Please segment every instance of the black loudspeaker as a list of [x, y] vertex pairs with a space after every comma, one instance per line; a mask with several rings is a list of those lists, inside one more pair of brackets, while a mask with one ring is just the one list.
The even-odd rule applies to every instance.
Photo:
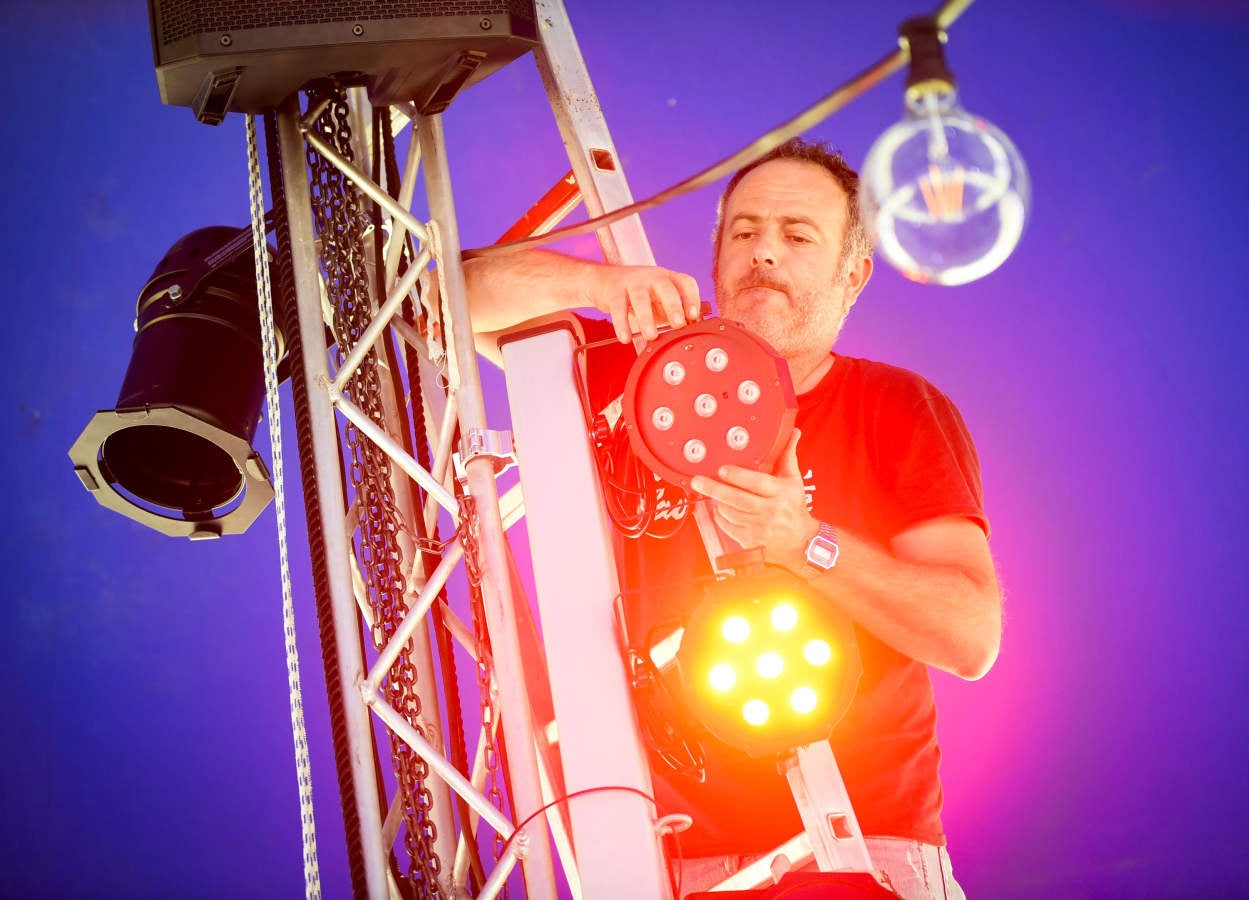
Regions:
[[149, 14], [160, 97], [165, 104], [191, 107], [200, 121], [217, 125], [228, 112], [260, 113], [272, 109], [310, 81], [331, 77], [344, 84], [365, 85], [375, 106], [411, 101], [425, 114], [441, 112], [458, 92], [531, 49], [538, 39], [534, 0], [226, 0], [149, 0]]
[[[200, 539], [245, 531], [274, 496], [268, 469], [251, 446], [265, 396], [261, 331], [250, 230], [218, 226], [196, 230], [178, 240], [165, 255], [139, 296], [132, 354], [115, 409], [97, 412], [68, 453], [81, 481], [99, 503], [165, 534]], [[280, 359], [283, 344], [280, 326], [276, 335]]]

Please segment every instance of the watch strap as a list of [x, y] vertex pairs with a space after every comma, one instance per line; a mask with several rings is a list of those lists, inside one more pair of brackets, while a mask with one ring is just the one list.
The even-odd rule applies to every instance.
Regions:
[[805, 551], [806, 562], [803, 568], [803, 575], [808, 578], [813, 578], [830, 570], [836, 565], [839, 553], [835, 529], [827, 523], [820, 521], [817, 533], [809, 542]]

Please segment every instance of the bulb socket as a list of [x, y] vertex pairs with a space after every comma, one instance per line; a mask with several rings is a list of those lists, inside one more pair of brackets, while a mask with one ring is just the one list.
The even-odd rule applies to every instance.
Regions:
[[955, 91], [956, 81], [946, 62], [944, 48], [947, 37], [946, 33], [930, 15], [908, 19], [899, 26], [900, 45], [908, 51], [910, 60], [906, 83], [908, 98], [934, 90], [945, 93]]

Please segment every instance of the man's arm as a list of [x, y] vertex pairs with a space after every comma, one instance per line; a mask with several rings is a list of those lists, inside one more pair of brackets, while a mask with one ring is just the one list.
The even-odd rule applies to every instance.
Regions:
[[[985, 675], [997, 658], [1001, 632], [1001, 595], [985, 534], [977, 524], [959, 515], [925, 521], [895, 536], [886, 549], [844, 531], [838, 531], [839, 554], [836, 567], [810, 581], [813, 587], [830, 599], [839, 609], [884, 642], [910, 657], [972, 681]], [[796, 453], [799, 434], [796, 430], [774, 474], [729, 466], [720, 470], [718, 479], [694, 478], [690, 487], [716, 501], [715, 521], [745, 547], [763, 546], [766, 561], [802, 572], [806, 545], [818, 530], [818, 522], [807, 512]]]
[[501, 334], [521, 323], [568, 309], [593, 308], [610, 314], [618, 340], [626, 344], [636, 332], [651, 340], [657, 336], [657, 323], [678, 327], [699, 318], [700, 301], [697, 283], [691, 276], [658, 267], [608, 265], [547, 251], [535, 250], [471, 258], [464, 263], [469, 307], [478, 351], [499, 366], [501, 359], [497, 343]]

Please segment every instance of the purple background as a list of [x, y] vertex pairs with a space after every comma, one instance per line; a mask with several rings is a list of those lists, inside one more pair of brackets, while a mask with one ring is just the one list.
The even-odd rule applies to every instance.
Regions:
[[[838, 348], [918, 369], [956, 399], [979, 443], [996, 558], [1007, 593], [1005, 638], [998, 666], [979, 684], [937, 674], [950, 842], [958, 874], [973, 898], [1242, 896], [1247, 882], [1245, 576], [1247, 302], [1242, 295], [1249, 191], [1244, 165], [1249, 7], [1234, 1], [976, 3], [953, 29], [948, 53], [967, 107], [1003, 127], [1024, 154], [1033, 178], [1033, 213], [1018, 251], [996, 274], [962, 289], [919, 288], [880, 265]], [[143, 6], [79, 1], [4, 8], [4, 257], [11, 322], [0, 406], [11, 495], [0, 666], [6, 726], [0, 733], [0, 895], [16, 897], [292, 897], [302, 895], [298, 808], [287, 706], [274, 517], [270, 509], [246, 536], [205, 545], [167, 539], [97, 506], [75, 479], [65, 452], [95, 410], [112, 406], [129, 356], [136, 293], [173, 239], [201, 225], [248, 221], [242, 118], [212, 129], [158, 100]], [[885, 0], [873, 4], [785, 3], [572, 3], [571, 16], [636, 196], [646, 196], [727, 155], [888, 52], [898, 22], [924, 5]], [[531, 62], [522, 59], [458, 99], [445, 116], [465, 246], [491, 242], [568, 168]], [[325, 895], [343, 897], [348, 889], [296, 487], [290, 488], [292, 544]], [[706, 189], [644, 217], [660, 263], [693, 273], [710, 296], [708, 235], [715, 193]], [[854, 163], [901, 110], [899, 76], [813, 131], [843, 147]], [[491, 377], [495, 427], [506, 427], [506, 408]]]

